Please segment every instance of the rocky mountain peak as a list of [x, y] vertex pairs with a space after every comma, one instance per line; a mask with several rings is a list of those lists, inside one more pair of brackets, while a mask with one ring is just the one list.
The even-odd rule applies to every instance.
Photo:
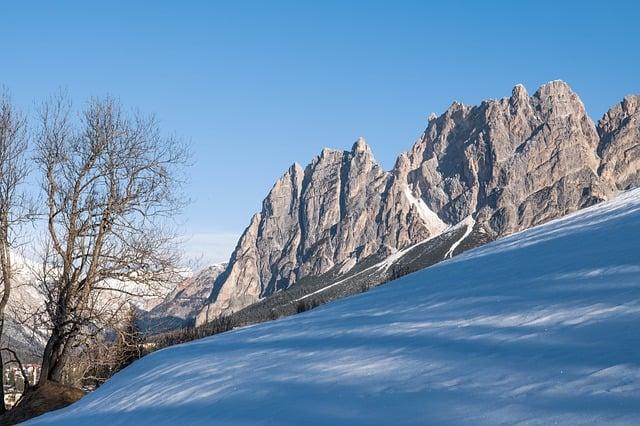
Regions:
[[523, 85], [515, 85], [509, 97], [485, 101], [477, 106], [467, 106], [455, 101], [441, 116], [430, 116], [427, 128], [409, 151], [399, 156], [392, 171], [387, 173], [377, 163], [364, 139], [359, 137], [350, 151], [325, 149], [304, 168], [295, 164], [276, 183], [263, 203], [262, 212], [254, 216], [238, 244], [224, 273], [217, 279], [208, 304], [198, 317], [200, 322], [237, 310], [294, 284], [302, 278], [324, 274], [334, 270], [344, 273], [364, 259], [403, 249], [462, 223], [473, 223], [474, 229], [485, 234], [484, 240], [492, 239], [533, 226], [603, 200], [616, 190], [640, 185], [640, 117], [638, 96], [628, 97], [610, 110], [596, 126], [588, 116], [580, 99], [564, 81], [556, 80], [543, 85], [531, 96]]
[[406, 180], [409, 170], [410, 172], [411, 162], [407, 153], [401, 153], [396, 160], [395, 165], [393, 169], [393, 173], [398, 179], [402, 179]]
[[523, 84], [519, 83], [513, 87], [512, 92], [511, 99], [528, 99], [529, 97], [526, 87]]
[[320, 154], [317, 158], [315, 159], [320, 160], [342, 154], [342, 151], [340, 151], [330, 148], [326, 147], [324, 148], [323, 148]]
[[288, 173], [292, 175], [295, 174], [300, 174], [304, 173], [304, 169], [299, 163], [295, 162], [290, 166], [289, 170], [288, 168]]
[[361, 153], [372, 155], [372, 152], [370, 147], [366, 142], [366, 141], [363, 137], [359, 137], [353, 145], [352, 148], [351, 153], [354, 155]]
[[545, 119], [560, 119], [569, 116], [574, 116], [581, 120], [585, 120], [591, 122], [586, 113], [584, 105], [576, 93], [570, 88], [568, 84], [560, 80], [555, 80], [541, 86], [536, 92], [533, 97], [535, 98], [537, 108]]
[[255, 217], [241, 238], [225, 274], [217, 281], [211, 297], [213, 301], [204, 312], [205, 318], [236, 310], [293, 284], [305, 276], [321, 274], [349, 260], [355, 260], [374, 254], [379, 248], [378, 231], [376, 222], [389, 176], [376, 162], [369, 147], [362, 137], [354, 143], [351, 151], [343, 151], [326, 148], [303, 169], [295, 164], [278, 180], [264, 201], [261, 214]]
[[516, 113], [518, 111], [529, 108], [531, 103], [530, 97], [525, 87], [521, 84], [517, 84], [512, 90], [512, 94], [509, 99], [509, 103], [512, 109], [512, 112]]
[[627, 115], [631, 115], [636, 114], [640, 111], [640, 95], [629, 95], [623, 98], [622, 104], [622, 108]]
[[619, 130], [619, 128], [626, 123], [623, 122], [634, 119], [640, 111], [640, 95], [628, 95], [623, 98], [622, 101], [617, 104], [607, 111], [600, 120], [598, 124], [598, 129], [602, 136], [604, 134]]
[[446, 110], [442, 117], [446, 120], [459, 120], [466, 116], [472, 107], [466, 105], [458, 101], [454, 101]]
[[543, 84], [538, 88], [537, 93], [539, 93], [541, 97], [551, 94], [574, 94], [572, 89], [564, 80], [556, 79]]

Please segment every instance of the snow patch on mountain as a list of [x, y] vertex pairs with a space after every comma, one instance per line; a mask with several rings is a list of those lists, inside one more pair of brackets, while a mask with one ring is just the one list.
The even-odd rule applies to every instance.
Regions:
[[453, 254], [456, 249], [471, 233], [475, 224], [475, 221], [472, 216], [469, 216], [460, 222], [459, 226], [465, 226], [465, 231], [463, 235], [462, 235], [460, 239], [453, 243], [443, 258], [452, 258]]
[[432, 233], [432, 235], [438, 235], [447, 229], [448, 225], [441, 220], [436, 213], [432, 211], [420, 197], [415, 197], [408, 186], [405, 186], [404, 193], [411, 205], [416, 207], [416, 209], [427, 227]]

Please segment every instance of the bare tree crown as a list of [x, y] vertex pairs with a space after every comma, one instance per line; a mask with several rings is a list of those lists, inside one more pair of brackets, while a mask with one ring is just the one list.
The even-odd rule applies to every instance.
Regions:
[[79, 334], [80, 328], [94, 324], [101, 315], [114, 314], [113, 303], [105, 303], [105, 297], [116, 292], [132, 295], [143, 295], [176, 276], [178, 259], [175, 243], [176, 239], [167, 222], [183, 205], [181, 172], [188, 159], [188, 150], [174, 138], [163, 136], [154, 117], [125, 112], [114, 98], [92, 99], [77, 120], [72, 119], [70, 104], [64, 97], [57, 97], [43, 106], [40, 112], [40, 128], [36, 140], [36, 162], [43, 174], [43, 191], [46, 199], [47, 237], [43, 251], [39, 281], [50, 301], [48, 309], [54, 336], [59, 333], [63, 346], [54, 349], [64, 354], [68, 340]]

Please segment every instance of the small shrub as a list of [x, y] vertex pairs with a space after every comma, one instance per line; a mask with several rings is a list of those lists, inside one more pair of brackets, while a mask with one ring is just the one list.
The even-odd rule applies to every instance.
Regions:
[[269, 313], [269, 315], [268, 319], [271, 320], [276, 320], [280, 318], [281, 316], [277, 309], [271, 309]]
[[298, 313], [302, 313], [306, 311], [310, 310], [320, 305], [319, 301], [315, 299], [310, 299], [309, 298], [299, 301], [296, 307], [296, 312]]

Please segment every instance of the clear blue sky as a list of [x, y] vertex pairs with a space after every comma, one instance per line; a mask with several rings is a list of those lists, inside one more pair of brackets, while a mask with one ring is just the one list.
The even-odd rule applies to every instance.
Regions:
[[115, 94], [126, 105], [157, 114], [165, 130], [177, 133], [192, 142], [196, 162], [188, 189], [194, 202], [184, 214], [184, 233], [195, 235], [190, 248], [192, 252], [204, 251], [211, 261], [225, 258], [274, 181], [294, 161], [305, 164], [324, 147], [349, 148], [357, 136], [364, 136], [385, 168], [390, 168], [399, 152], [408, 149], [424, 128], [429, 112], [441, 113], [454, 99], [471, 104], [486, 98], [508, 96], [513, 85], [523, 82], [531, 94], [540, 84], [553, 79], [565, 79], [579, 94], [595, 120], [627, 93], [640, 93], [640, 8], [635, 1], [619, 2], [557, 1], [438, 1], [295, 1], [163, 2], [17, 1], [0, 3], [0, 83], [8, 87], [17, 103], [28, 111], [36, 101], [64, 86], [78, 103], [93, 95]]

